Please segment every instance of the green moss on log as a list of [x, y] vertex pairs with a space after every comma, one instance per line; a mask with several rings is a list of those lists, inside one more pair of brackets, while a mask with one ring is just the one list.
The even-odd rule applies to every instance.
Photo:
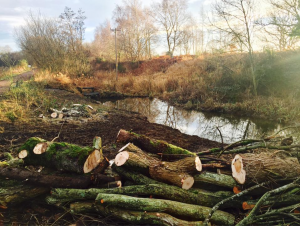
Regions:
[[34, 147], [39, 143], [47, 141], [40, 138], [33, 137], [30, 138], [20, 147], [19, 152], [23, 150], [27, 150], [28, 155], [24, 159], [24, 163], [27, 165], [40, 165], [52, 168], [59, 170], [79, 173], [83, 173], [83, 166], [87, 158], [95, 149], [91, 147], [80, 147], [80, 146], [63, 142], [47, 142], [48, 145], [47, 151], [41, 154], [34, 154], [33, 151]]

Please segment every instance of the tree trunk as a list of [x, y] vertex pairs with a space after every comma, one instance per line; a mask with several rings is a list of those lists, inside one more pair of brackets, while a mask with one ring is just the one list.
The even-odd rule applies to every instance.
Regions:
[[[142, 185], [126, 186], [121, 188], [103, 189], [91, 188], [86, 190], [80, 189], [52, 189], [51, 194], [52, 197], [58, 199], [67, 200], [67, 198], [70, 202], [80, 200], [94, 200], [99, 193], [110, 194], [120, 194], [134, 196], [138, 195], [143, 196], [153, 197], [158, 197], [175, 201], [191, 204], [195, 204], [205, 206], [212, 207], [220, 201], [233, 195], [231, 192], [215, 192], [215, 193], [202, 190], [195, 190], [191, 192], [169, 185], [150, 184], [148, 185]], [[240, 200], [228, 203], [229, 204], [221, 208], [233, 207], [238, 205], [242, 205], [242, 201]]]
[[18, 180], [22, 181], [26, 181], [26, 183], [33, 184], [40, 186], [52, 187], [57, 188], [86, 188], [92, 183], [91, 178], [90, 176], [83, 176], [85, 175], [80, 176], [76, 175], [77, 176], [53, 175], [48, 175], [19, 168], [0, 168], [0, 176], [7, 178], [15, 179]]
[[[56, 169], [62, 171], [72, 172], [79, 173], [84, 173], [89, 172], [90, 169], [98, 166], [102, 169], [97, 169], [97, 172], [102, 171], [109, 165], [107, 159], [103, 157], [99, 151], [91, 147], [81, 147], [77, 145], [70, 144], [62, 142], [47, 142], [40, 138], [32, 137], [27, 140], [19, 149], [19, 153], [25, 150], [27, 151], [27, 156], [23, 160], [26, 165], [40, 165]], [[40, 154], [35, 154], [34, 151], [37, 152], [37, 149], [42, 150]]]
[[115, 158], [115, 164], [118, 166], [122, 166], [135, 170], [144, 174], [149, 175], [149, 166], [152, 164], [157, 164], [160, 160], [153, 157], [151, 157], [145, 153], [140, 149], [131, 143], [126, 144], [122, 149], [121, 148]]
[[220, 187], [232, 189], [236, 186], [238, 185], [231, 175], [229, 176], [224, 174], [220, 174], [214, 173], [207, 171], [205, 171], [200, 174], [194, 175], [195, 185], [193, 186], [197, 187], [204, 188], [209, 185], [210, 186], [211, 185], [216, 186], [217, 190]]
[[250, 183], [259, 183], [263, 182], [267, 180], [290, 179], [297, 178], [300, 174], [300, 165], [297, 158], [289, 157], [278, 157], [277, 153], [262, 152], [258, 154], [240, 154], [236, 155], [232, 161], [232, 174], [235, 179], [239, 184]]
[[10, 207], [21, 203], [32, 199], [40, 195], [48, 193], [50, 190], [50, 188], [40, 187], [35, 187], [25, 184], [25, 183], [14, 180], [9, 180], [4, 178], [0, 178], [0, 208], [5, 209]]
[[112, 168], [116, 173], [117, 173], [123, 178], [125, 178], [136, 183], [137, 184], [143, 185], [150, 184], [164, 184], [155, 180], [151, 179], [148, 177], [142, 174], [138, 173], [137, 172], [126, 169], [123, 167], [119, 167], [114, 164], [113, 163]]
[[190, 155], [195, 156], [196, 154], [187, 150], [168, 143], [164, 141], [157, 140], [151, 139], [149, 137], [131, 132], [121, 129], [118, 134], [117, 137], [117, 142], [123, 143], [127, 143], [130, 142], [142, 149], [144, 151], [156, 154], [158, 153], [167, 154], [179, 154]]
[[154, 165], [149, 168], [149, 171], [151, 178], [155, 179], [155, 180], [163, 182], [172, 184], [187, 190], [191, 188], [193, 186], [194, 182], [194, 178], [189, 174], [185, 172], [181, 172], [173, 169], [170, 169], [163, 165]]
[[[160, 199], [138, 198], [131, 197], [123, 195], [109, 194], [98, 194], [96, 199], [96, 203], [104, 207], [109, 206], [116, 206], [120, 208], [123, 208], [140, 211], [155, 212], [163, 210], [166, 213], [179, 218], [199, 221], [204, 220], [209, 213], [212, 208], [182, 203], [174, 201]], [[211, 218], [211, 222], [215, 224], [226, 225], [233, 225], [235, 220], [234, 216], [228, 213], [221, 211], [216, 211]]]
[[129, 143], [120, 150], [121, 152], [116, 156], [115, 161], [116, 166], [126, 166], [136, 171], [141, 172], [147, 175], [151, 174], [150, 175], [153, 179], [169, 183], [174, 184], [183, 188], [189, 189], [193, 184], [193, 179], [190, 175], [202, 170], [202, 165], [199, 157], [189, 157], [173, 162], [161, 162], [157, 159], [149, 156], [133, 144]]
[[145, 224], [146, 225], [154, 225], [171, 226], [176, 225], [197, 226], [202, 226], [203, 222], [199, 221], [195, 222], [191, 221], [185, 221], [174, 217], [168, 214], [159, 212], [150, 212], [138, 211], [126, 210], [114, 207], [109, 207], [111, 206], [104, 207], [100, 205], [97, 205], [93, 202], [78, 202], [76, 203], [71, 203], [70, 208], [72, 213], [80, 214], [85, 213], [97, 213], [103, 216], [108, 217], [112, 217], [119, 220], [125, 221], [131, 224], [141, 225]]

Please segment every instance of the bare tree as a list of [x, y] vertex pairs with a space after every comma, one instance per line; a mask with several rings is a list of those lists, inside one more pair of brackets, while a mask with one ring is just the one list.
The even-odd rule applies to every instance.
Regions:
[[67, 7], [65, 11], [61, 16], [60, 19], [56, 19], [46, 18], [39, 14], [37, 15], [30, 13], [25, 25], [19, 28], [16, 32], [17, 41], [21, 49], [34, 64], [43, 69], [47, 69], [54, 72], [60, 72], [79, 75], [88, 71], [88, 59], [84, 48], [82, 44], [82, 40], [84, 32], [83, 22], [84, 18], [80, 11], [79, 16], [76, 20], [76, 14]]
[[264, 40], [268, 43], [272, 43], [274, 47], [279, 49], [281, 51], [289, 49], [294, 49], [298, 46], [300, 38], [299, 35], [292, 35], [297, 33], [297, 18], [299, 18], [299, 0], [287, 0], [277, 1], [271, 0], [272, 10], [268, 17], [260, 20], [257, 23], [261, 25], [267, 35]]
[[165, 32], [168, 49], [169, 53], [173, 55], [174, 51], [175, 51], [176, 47], [180, 45], [182, 41], [183, 32], [185, 24], [188, 22], [189, 18], [187, 11], [187, 0], [163, 0], [159, 3], [153, 4], [152, 9], [153, 16], [160, 27]]
[[118, 34], [120, 49], [123, 53], [127, 60], [135, 61], [140, 60], [146, 57], [146, 56], [151, 57], [151, 47], [155, 41], [155, 34], [156, 30], [151, 19], [148, 15], [148, 10], [142, 7], [141, 1], [137, 0], [131, 0], [127, 1], [123, 1], [123, 5], [117, 5], [117, 6], [114, 12], [114, 19], [117, 26], [120, 31]]
[[257, 93], [257, 80], [255, 72], [254, 58], [253, 53], [253, 34], [255, 26], [254, 21], [254, 0], [220, 0], [214, 5], [214, 9], [216, 18], [212, 23], [213, 26], [228, 36], [229, 36], [232, 41], [237, 42], [239, 46], [244, 48], [248, 53], [250, 65], [250, 73], [252, 78], [253, 88], [253, 92], [256, 97]]
[[114, 51], [114, 47], [115, 49], [114, 42], [114, 37], [112, 32], [111, 31], [111, 25], [110, 21], [107, 20], [102, 24], [95, 28], [94, 40], [92, 43], [92, 48], [91, 50], [94, 56], [100, 57], [106, 60], [111, 61], [115, 58]]

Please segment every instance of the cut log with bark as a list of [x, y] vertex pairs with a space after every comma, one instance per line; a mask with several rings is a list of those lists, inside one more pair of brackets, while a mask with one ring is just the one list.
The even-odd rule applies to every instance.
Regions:
[[154, 165], [149, 168], [149, 171], [151, 178], [155, 179], [155, 180], [167, 183], [172, 184], [187, 190], [191, 188], [193, 186], [194, 182], [194, 177], [189, 174], [184, 172], [176, 171], [169, 169], [166, 167], [162, 165]]
[[7, 178], [23, 181], [27, 184], [42, 186], [49, 188], [53, 187], [54, 188], [87, 188], [92, 183], [91, 178], [90, 176], [80, 175], [73, 175], [75, 176], [67, 175], [69, 176], [63, 175], [52, 175], [44, 174], [37, 172], [35, 172], [20, 168], [0, 168], [0, 176]]
[[279, 157], [276, 153], [268, 152], [262, 152], [258, 154], [240, 154], [236, 155], [232, 161], [232, 175], [239, 184], [250, 183], [260, 183], [267, 180], [290, 179], [297, 178], [300, 174], [300, 165], [297, 158], [282, 156]]
[[[96, 203], [104, 207], [108, 206], [112, 206], [120, 208], [123, 208], [140, 211], [157, 212], [162, 210], [166, 213], [179, 218], [199, 221], [204, 220], [209, 213], [212, 208], [195, 205], [187, 204], [174, 201], [167, 200], [161, 199], [137, 198], [123, 195], [109, 194], [98, 194], [96, 199]], [[234, 223], [235, 217], [228, 213], [221, 211], [216, 211], [211, 218], [211, 222], [215, 224], [224, 225], [233, 225]]]
[[112, 165], [112, 169], [116, 172], [123, 178], [131, 181], [141, 185], [146, 184], [161, 184], [161, 182], [159, 182], [148, 177], [140, 173], [133, 171], [130, 170], [123, 167], [119, 167], [114, 164]]
[[205, 188], [208, 186], [210, 187], [215, 186], [216, 189], [220, 189], [220, 187], [227, 188], [231, 190], [238, 185], [231, 175], [230, 176], [223, 174], [219, 174], [207, 171], [205, 171], [199, 174], [195, 175], [194, 176], [195, 183], [194, 187]]
[[[62, 171], [72, 172], [79, 173], [85, 173], [89, 172], [98, 166], [102, 167], [104, 168], [98, 171], [103, 171], [109, 165], [107, 159], [103, 157], [99, 151], [91, 147], [81, 147], [77, 145], [65, 143], [66, 142], [47, 142], [41, 138], [33, 137], [27, 140], [19, 149], [19, 153], [25, 150], [27, 151], [27, 156], [23, 160], [26, 165], [40, 165], [56, 169]], [[39, 154], [35, 154], [33, 150], [40, 152]]]
[[[110, 194], [120, 194], [132, 196], [157, 197], [189, 204], [195, 204], [209, 207], [213, 207], [217, 203], [224, 199], [232, 196], [232, 192], [211, 192], [203, 190], [199, 190], [187, 191], [174, 186], [167, 185], [153, 184], [149, 184], [147, 185], [140, 185], [126, 186], [121, 188], [103, 189], [94, 188], [86, 189], [52, 189], [51, 194], [52, 197], [58, 200], [67, 200], [71, 202], [82, 200], [94, 200], [99, 193]], [[238, 205], [242, 205], [243, 199], [235, 200], [222, 207], [223, 208], [234, 207]]]
[[72, 213], [79, 214], [93, 213], [97, 213], [105, 217], [112, 217], [115, 219], [121, 220], [127, 222], [131, 224], [142, 225], [153, 225], [170, 226], [175, 225], [196, 226], [202, 226], [204, 222], [200, 221], [187, 221], [176, 218], [168, 214], [160, 212], [151, 212], [137, 211], [127, 210], [123, 208], [110, 207], [110, 206], [105, 207], [96, 204], [92, 202], [79, 202], [70, 204], [70, 209]]
[[3, 177], [0, 177], [0, 209], [6, 209], [32, 199], [44, 194], [48, 193], [50, 190], [48, 186], [47, 188], [43, 187], [32, 186], [27, 184], [20, 181], [7, 179]]
[[142, 149], [144, 151], [156, 154], [158, 153], [167, 154], [180, 154], [196, 156], [196, 154], [192, 152], [174, 145], [168, 143], [164, 141], [151, 139], [149, 137], [121, 129], [118, 134], [117, 137], [117, 142], [123, 143], [127, 143], [130, 142]]
[[[196, 156], [192, 157], [188, 157], [177, 161], [171, 162], [160, 161], [159, 159], [150, 156], [137, 147], [131, 143], [126, 144], [119, 152], [115, 158], [115, 164], [118, 166], [124, 166], [136, 171], [141, 172], [147, 175], [150, 173], [152, 178], [156, 179], [161, 176], [155, 174], [151, 174], [151, 173], [157, 166], [161, 168], [159, 172], [162, 172], [163, 169], [166, 169], [169, 173], [175, 175], [179, 173], [182, 174], [194, 174], [202, 170], [202, 166], [200, 158]], [[171, 175], [167, 176], [171, 178]], [[164, 181], [163, 177], [161, 181]], [[179, 179], [179, 184], [181, 183]]]
[[129, 143], [120, 149], [118, 154], [116, 155], [114, 163], [118, 166], [123, 166], [137, 171], [148, 175], [149, 173], [149, 166], [153, 164], [158, 164], [159, 160], [159, 159], [151, 157], [140, 149], [131, 143]]

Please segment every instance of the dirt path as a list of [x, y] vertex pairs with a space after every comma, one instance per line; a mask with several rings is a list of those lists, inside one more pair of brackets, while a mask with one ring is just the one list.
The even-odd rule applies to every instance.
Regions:
[[[13, 78], [13, 82], [20, 81], [26, 81], [30, 79], [34, 74], [34, 71], [30, 71], [14, 76]], [[0, 95], [8, 91], [9, 91], [10, 85], [11, 85], [11, 81], [9, 80], [3, 80], [5, 81], [0, 81]]]

